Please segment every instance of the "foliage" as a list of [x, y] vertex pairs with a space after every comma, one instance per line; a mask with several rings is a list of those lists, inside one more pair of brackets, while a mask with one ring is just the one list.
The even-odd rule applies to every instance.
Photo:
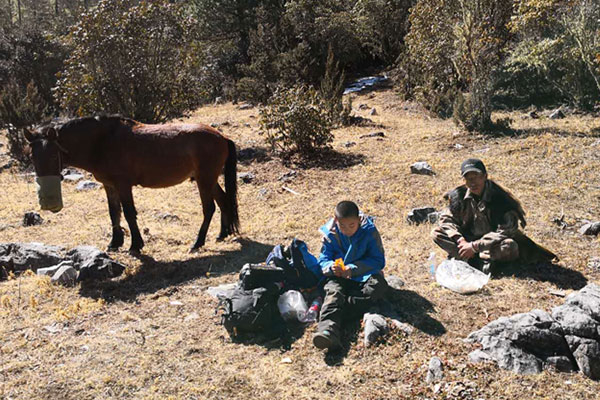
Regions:
[[180, 116], [200, 103], [205, 95], [196, 74], [200, 67], [198, 57], [201, 53], [194, 40], [196, 22], [185, 15], [183, 6], [166, 0], [150, 0], [137, 3], [131, 0], [120, 2], [102, 0], [93, 11], [84, 15], [79, 23], [72, 28], [67, 38], [71, 51], [65, 70], [61, 73], [57, 88], [57, 95], [62, 106], [70, 112], [81, 115], [99, 112], [118, 113], [147, 122], [159, 122]]
[[324, 101], [324, 105], [328, 110], [331, 119], [334, 124], [348, 125], [350, 122], [350, 114], [352, 110], [352, 104], [351, 97], [348, 97], [348, 101], [344, 105], [342, 96], [344, 91], [345, 75], [343, 71], [340, 72], [339, 63], [335, 61], [333, 53], [330, 47], [328, 54], [325, 70], [325, 74], [321, 82], [319, 92]]
[[[590, 0], [576, 0], [572, 1], [556, 0], [517, 0], [516, 5], [516, 15], [510, 25], [512, 32], [520, 38], [511, 51], [506, 68], [516, 73], [526, 72], [523, 81], [530, 81], [532, 77], [540, 77], [550, 98], [555, 102], [567, 101], [580, 108], [591, 108], [600, 98], [600, 3]], [[521, 94], [518, 90], [513, 90], [514, 96]]]
[[324, 100], [314, 88], [303, 85], [299, 85], [288, 89], [277, 89], [269, 100], [268, 105], [260, 110], [260, 122], [262, 131], [266, 134], [266, 140], [272, 148], [286, 154], [297, 153], [303, 156], [308, 156], [316, 150], [328, 147], [333, 140], [331, 132], [332, 123], [329, 111], [323, 107]]
[[0, 129], [7, 129], [8, 147], [8, 151], [12, 158], [22, 165], [28, 165], [30, 162], [26, 149], [27, 142], [21, 134], [22, 129], [42, 120], [47, 114], [47, 110], [48, 104], [39, 93], [35, 84], [31, 81], [24, 90], [14, 79], [5, 84], [0, 94]]
[[[448, 116], [456, 105], [460, 107], [454, 115], [470, 130], [487, 130], [491, 128], [492, 96], [502, 63], [506, 44], [511, 39], [506, 25], [510, 20], [512, 8], [512, 0], [422, 0], [417, 3], [410, 17], [411, 29], [406, 39], [408, 51], [403, 65], [405, 72], [405, 85], [410, 95], [421, 101], [426, 107], [442, 116]], [[461, 100], [462, 92], [469, 94], [466, 101]]]

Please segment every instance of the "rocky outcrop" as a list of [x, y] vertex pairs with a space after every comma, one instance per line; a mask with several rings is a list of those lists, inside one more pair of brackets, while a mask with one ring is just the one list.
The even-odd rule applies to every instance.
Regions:
[[548, 366], [552, 366], [561, 371], [578, 371], [595, 380], [600, 379], [600, 285], [590, 284], [577, 292], [573, 293], [567, 297], [564, 304], [554, 308], [551, 313], [540, 310], [533, 310], [529, 313], [517, 314], [510, 317], [503, 317], [470, 334], [465, 341], [472, 343], [479, 343], [482, 347], [468, 355], [471, 361], [476, 362], [489, 360], [494, 361], [502, 368], [523, 374], [539, 373]]

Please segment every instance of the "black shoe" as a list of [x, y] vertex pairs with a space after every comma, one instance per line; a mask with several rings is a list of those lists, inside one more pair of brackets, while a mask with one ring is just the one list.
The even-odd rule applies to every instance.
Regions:
[[319, 349], [335, 349], [341, 347], [336, 335], [332, 334], [329, 330], [322, 330], [324, 331], [319, 331], [313, 335], [313, 344]]

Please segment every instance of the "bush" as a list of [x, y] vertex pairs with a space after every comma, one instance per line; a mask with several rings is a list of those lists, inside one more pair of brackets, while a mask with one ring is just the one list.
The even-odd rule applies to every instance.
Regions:
[[200, 53], [194, 44], [196, 22], [187, 17], [182, 3], [174, 4], [167, 0], [151, 0], [140, 2], [130, 0], [120, 2], [105, 0], [99, 2], [98, 6], [73, 27], [66, 40], [72, 51], [58, 82], [58, 97], [63, 107], [79, 116], [99, 112], [118, 113], [147, 122], [159, 122], [180, 116], [202, 102], [204, 94], [197, 73], [200, 69]]
[[328, 148], [333, 139], [331, 131], [332, 123], [329, 111], [323, 107], [324, 101], [317, 91], [310, 87], [301, 85], [286, 89], [277, 89], [269, 101], [266, 107], [260, 110], [260, 123], [262, 131], [266, 134], [266, 141], [275, 150], [286, 154], [297, 153], [303, 156], [308, 156], [316, 150]]
[[0, 128], [7, 129], [8, 146], [8, 150], [11, 157], [24, 166], [29, 165], [30, 161], [29, 157], [26, 151], [27, 142], [21, 133], [23, 128], [38, 122], [46, 116], [47, 112], [47, 104], [40, 94], [32, 81], [23, 89], [14, 79], [7, 83], [0, 93]]

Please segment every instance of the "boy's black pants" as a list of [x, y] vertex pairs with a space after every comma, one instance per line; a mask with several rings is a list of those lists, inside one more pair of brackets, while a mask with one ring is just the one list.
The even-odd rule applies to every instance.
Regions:
[[324, 287], [325, 297], [320, 316], [318, 328], [319, 331], [328, 330], [332, 334], [339, 335], [340, 330], [343, 320], [359, 318], [376, 302], [385, 296], [388, 288], [388, 284], [382, 274], [373, 274], [366, 282], [359, 282], [348, 279], [335, 277], [329, 278]]

